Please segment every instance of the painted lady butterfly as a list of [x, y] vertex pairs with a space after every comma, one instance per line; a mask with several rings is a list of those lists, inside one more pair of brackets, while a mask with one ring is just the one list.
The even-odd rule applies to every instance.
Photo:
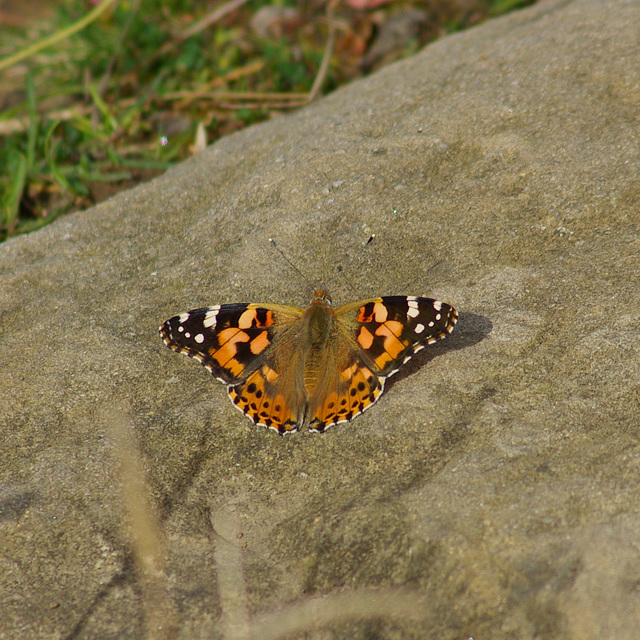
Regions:
[[160, 333], [167, 347], [196, 359], [227, 387], [233, 404], [256, 423], [282, 434], [296, 432], [307, 420], [310, 431], [322, 432], [334, 425], [351, 420], [376, 402], [382, 392], [386, 378], [392, 375], [418, 351], [444, 337], [452, 331], [458, 316], [453, 306], [430, 298], [395, 296], [369, 299], [341, 306], [334, 310], [327, 290], [319, 289], [314, 295], [308, 308], [304, 310], [291, 306], [271, 304], [228, 304], [192, 310], [169, 319], [160, 328]]

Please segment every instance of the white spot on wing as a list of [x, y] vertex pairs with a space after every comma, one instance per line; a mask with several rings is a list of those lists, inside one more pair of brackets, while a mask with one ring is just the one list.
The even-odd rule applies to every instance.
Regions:
[[188, 312], [184, 312], [184, 313], [179, 314], [178, 318], [180, 323], [182, 324], [186, 322], [189, 317], [189, 313]]
[[418, 323], [414, 329], [414, 331], [418, 334], [422, 333], [424, 331], [425, 327], [423, 324], [419, 323]]
[[417, 317], [419, 314], [419, 310], [417, 300], [413, 297], [407, 297], [408, 308], [407, 315], [409, 317]]
[[440, 311], [442, 308], [442, 304], [444, 304], [440, 301], [436, 300], [433, 303], [433, 307], [436, 311]]
[[194, 337], [195, 342], [199, 343], [199, 344], [203, 343], [205, 338], [203, 334], [201, 332]]
[[211, 327], [216, 325], [217, 320], [217, 316], [220, 309], [220, 305], [216, 305], [208, 309], [208, 310], [203, 321], [203, 326], [207, 328]]

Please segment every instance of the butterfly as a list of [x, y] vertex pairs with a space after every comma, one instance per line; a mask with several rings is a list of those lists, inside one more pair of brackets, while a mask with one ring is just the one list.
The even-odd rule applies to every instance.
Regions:
[[233, 404], [254, 422], [282, 434], [295, 432], [307, 423], [310, 431], [321, 432], [337, 424], [350, 421], [374, 404], [382, 393], [386, 379], [398, 371], [417, 351], [447, 336], [453, 329], [459, 315], [451, 305], [433, 299], [409, 296], [393, 296], [368, 299], [333, 308], [331, 299], [326, 289], [318, 289], [306, 310], [287, 305], [244, 303], [219, 305], [192, 310], [170, 318], [159, 327], [161, 336], [168, 348], [196, 359], [226, 386]]

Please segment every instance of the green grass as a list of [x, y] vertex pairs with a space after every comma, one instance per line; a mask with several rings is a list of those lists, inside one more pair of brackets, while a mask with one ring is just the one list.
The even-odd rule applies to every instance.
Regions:
[[[160, 173], [196, 151], [193, 144], [199, 127], [206, 131], [208, 143], [231, 132], [308, 103], [316, 94], [326, 93], [363, 74], [362, 59], [385, 21], [400, 10], [425, 6], [420, 1], [392, 2], [370, 10], [354, 10], [344, 1], [319, 8], [319, 3], [268, 2], [233, 0], [210, 5], [192, 0], [104, 0], [88, 11], [86, 2], [70, 0], [59, 3], [54, 17], [45, 22], [1, 29], [0, 43], [0, 240], [44, 226], [61, 214], [91, 206], [102, 199]], [[498, 13], [531, 3], [527, 0], [466, 0], [455, 3], [441, 0], [439, 5], [433, 3], [421, 32], [381, 60], [366, 65], [367, 72], [415, 50], [453, 27], [460, 30]], [[266, 7], [277, 10], [270, 27], [251, 24], [263, 15]]]

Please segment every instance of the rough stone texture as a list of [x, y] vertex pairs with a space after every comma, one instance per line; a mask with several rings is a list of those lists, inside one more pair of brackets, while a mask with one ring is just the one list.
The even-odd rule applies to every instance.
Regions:
[[[564, 1], [541, 4], [448, 38], [295, 114], [233, 135], [150, 183], [0, 247], [0, 422], [3, 437], [0, 494], [0, 638], [142, 638], [146, 620], [174, 623], [179, 638], [241, 638], [248, 619], [263, 621], [254, 638], [309, 624], [305, 638], [538, 639], [637, 639], [640, 626], [640, 453], [639, 146], [640, 63], [638, 2]], [[328, 280], [373, 231], [379, 238], [331, 288], [336, 303], [379, 294], [435, 295], [457, 306], [462, 317], [452, 337], [398, 377], [375, 407], [352, 423], [319, 435], [302, 433], [286, 438], [250, 425], [199, 365], [164, 348], [156, 332], [160, 322], [175, 313], [206, 304], [260, 300], [305, 305], [308, 288], [267, 244], [271, 235], [312, 281]], [[123, 499], [135, 484], [118, 466], [117, 449], [136, 455], [135, 442], [161, 522], [166, 565], [156, 582], [136, 570]]]

